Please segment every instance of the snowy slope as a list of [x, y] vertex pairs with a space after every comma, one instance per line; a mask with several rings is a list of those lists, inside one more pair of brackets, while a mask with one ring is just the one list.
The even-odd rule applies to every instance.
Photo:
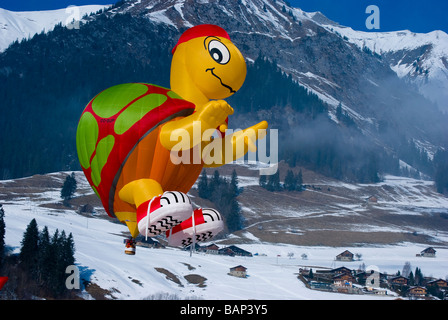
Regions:
[[[307, 289], [296, 277], [300, 266], [317, 266], [331, 268], [343, 266], [355, 269], [363, 262], [366, 266], [376, 265], [381, 272], [394, 273], [401, 269], [406, 261], [410, 262], [413, 268], [420, 267], [425, 275], [443, 278], [447, 275], [448, 251], [446, 247], [437, 247], [437, 258], [427, 259], [414, 256], [427, 247], [422, 244], [404, 243], [397, 245], [342, 247], [312, 246], [298, 246], [263, 242], [251, 235], [251, 243], [243, 244], [237, 243], [240, 247], [260, 255], [252, 257], [231, 257], [206, 254], [192, 254], [175, 248], [153, 249], [138, 247], [136, 256], [128, 256], [124, 254], [123, 240], [127, 230], [124, 225], [114, 223], [102, 216], [102, 210], [97, 207], [97, 214], [89, 217], [80, 215], [69, 209], [57, 205], [60, 201], [60, 186], [67, 173], [53, 173], [39, 178], [40, 187], [34, 188], [29, 178], [0, 182], [0, 194], [5, 212], [6, 233], [5, 244], [18, 253], [23, 233], [31, 219], [35, 218], [40, 229], [47, 225], [51, 234], [57, 229], [73, 233], [76, 249], [76, 263], [81, 271], [81, 278], [92, 282], [109, 291], [108, 298], [121, 299], [152, 299], [170, 296], [179, 299], [218, 299], [235, 300], [258, 299], [283, 300], [330, 299], [395, 299], [392, 293], [386, 297], [370, 295], [348, 295], [315, 291]], [[346, 249], [362, 255], [362, 261], [346, 262], [335, 262], [334, 257]], [[242, 264], [247, 268], [248, 276], [245, 280], [227, 275], [229, 268]], [[91, 192], [82, 173], [76, 172], [78, 184], [77, 198]], [[203, 288], [186, 280], [186, 275], [199, 275], [206, 278]], [[178, 284], [168, 278], [154, 268], [167, 270], [178, 279]], [[307, 261], [301, 258], [301, 254], [307, 254]], [[83, 296], [88, 299], [92, 298], [84, 291]], [[288, 258], [288, 253], [294, 253], [293, 259]], [[245, 185], [251, 184], [247, 178]]]
[[0, 8], [0, 52], [4, 51], [11, 43], [17, 39], [20, 41], [21, 39], [31, 37], [35, 34], [43, 31], [47, 32], [52, 30], [54, 26], [60, 22], [64, 25], [71, 23], [73, 19], [79, 20], [86, 14], [92, 13], [109, 6], [99, 5], [87, 5], [85, 6], [78, 6], [70, 8], [70, 7], [62, 9], [43, 11], [32, 11], [16, 12], [7, 10]]

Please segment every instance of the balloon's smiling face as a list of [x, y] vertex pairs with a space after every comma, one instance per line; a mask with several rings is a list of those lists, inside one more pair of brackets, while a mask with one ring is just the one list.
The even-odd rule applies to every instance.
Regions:
[[246, 66], [244, 58], [236, 46], [229, 40], [222, 37], [209, 36], [205, 37], [201, 37], [190, 40], [186, 43], [186, 55], [187, 69], [191, 79], [195, 86], [209, 99], [223, 99], [231, 95], [241, 88], [246, 76]]

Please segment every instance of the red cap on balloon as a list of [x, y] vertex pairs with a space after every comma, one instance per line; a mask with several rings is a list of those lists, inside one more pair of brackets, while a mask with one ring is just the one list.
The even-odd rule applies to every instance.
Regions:
[[181, 35], [176, 45], [172, 50], [173, 55], [176, 49], [179, 44], [183, 43], [195, 38], [202, 37], [213, 36], [222, 37], [230, 40], [228, 33], [222, 28], [218, 26], [210, 24], [201, 24], [203, 25], [198, 25], [188, 29]]

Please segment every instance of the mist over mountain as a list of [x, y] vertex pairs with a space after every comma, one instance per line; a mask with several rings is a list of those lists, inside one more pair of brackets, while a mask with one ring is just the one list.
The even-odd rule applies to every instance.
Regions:
[[[201, 1], [179, 0], [173, 1], [139, 0], [119, 2], [104, 12], [82, 18], [79, 29], [68, 29], [58, 24], [53, 31], [36, 35], [32, 39], [14, 43], [0, 55], [0, 104], [2, 136], [1, 141], [0, 178], [4, 179], [54, 171], [79, 169], [75, 146], [75, 133], [78, 119], [84, 107], [95, 94], [112, 85], [127, 82], [147, 82], [169, 87], [171, 50], [182, 32], [193, 25], [208, 23], [220, 25], [228, 31], [233, 42], [240, 48], [248, 63], [248, 75], [242, 89], [227, 100], [237, 110], [230, 120], [230, 127], [241, 128], [265, 119], [272, 128], [278, 129], [280, 157], [291, 165], [300, 165], [339, 179], [362, 182], [375, 182], [385, 173], [434, 176], [433, 156], [439, 150], [448, 146], [447, 116], [441, 112], [438, 105], [420, 93], [417, 82], [408, 81], [395, 70], [406, 62], [384, 48], [379, 51], [370, 41], [361, 46], [354, 33], [342, 33], [343, 28], [320, 13], [307, 13], [282, 1], [261, 0], [243, 1], [217, 0]], [[423, 69], [421, 76], [433, 74], [430, 65], [423, 66], [423, 53], [418, 63]], [[396, 52], [406, 56], [403, 48]], [[415, 55], [416, 45], [409, 52]]]

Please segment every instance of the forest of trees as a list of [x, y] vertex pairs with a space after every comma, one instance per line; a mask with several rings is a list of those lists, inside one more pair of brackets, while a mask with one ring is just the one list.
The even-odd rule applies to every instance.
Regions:
[[[74, 239], [71, 233], [67, 236], [64, 230], [60, 232], [57, 228], [51, 236], [46, 225], [40, 232], [36, 220], [32, 219], [25, 231], [21, 243], [20, 253], [17, 255], [11, 255], [7, 257], [3, 257], [3, 264], [0, 264], [0, 271], [9, 277], [8, 281], [3, 290], [2, 294], [7, 294], [6, 299], [29, 299], [35, 297], [48, 297], [60, 299], [73, 297], [74, 292], [67, 289], [66, 284], [67, 275], [66, 270], [67, 266], [74, 265], [75, 261], [74, 255], [75, 251]], [[3, 210], [0, 206], [0, 217]]]
[[241, 214], [241, 209], [237, 200], [237, 197], [241, 191], [238, 186], [238, 178], [235, 169], [233, 172], [230, 180], [220, 176], [219, 172], [215, 170], [212, 178], [209, 179], [205, 170], [203, 170], [199, 178], [197, 187], [199, 196], [202, 198], [210, 200], [223, 217], [226, 224], [227, 230], [230, 233], [242, 229], [244, 225], [243, 217]]
[[[6, 139], [0, 139], [0, 179], [7, 179], [63, 170], [80, 170], [75, 147], [75, 135], [78, 119], [84, 107], [94, 95], [112, 85], [127, 82], [148, 82], [168, 87], [172, 46], [177, 36], [174, 30], [162, 24], [157, 25], [145, 18], [123, 14], [108, 17], [103, 14], [96, 17], [95, 23], [82, 24], [80, 30], [70, 30], [59, 25], [52, 32], [37, 34], [31, 39], [13, 43], [0, 57], [0, 127]], [[314, 94], [298, 84], [291, 76], [281, 71], [276, 62], [261, 56], [247, 64], [247, 76], [243, 87], [234, 95], [227, 99], [237, 112], [232, 119], [247, 120], [267, 115], [270, 128], [279, 130], [279, 160], [286, 160], [291, 167], [300, 166], [337, 179], [356, 182], [379, 182], [383, 173], [418, 176], [420, 172], [400, 172], [399, 158], [436, 180], [443, 181], [443, 171], [435, 169], [435, 164], [409, 139], [404, 143], [393, 146], [400, 149], [392, 152], [376, 145], [362, 134], [350, 116], [339, 106], [336, 111], [339, 125], [328, 118], [328, 106]], [[292, 112], [293, 121], [283, 114], [286, 108]]]
[[248, 63], [246, 79], [242, 87], [237, 94], [228, 98], [229, 104], [238, 106], [237, 111], [243, 113], [255, 113], [261, 110], [269, 110], [276, 106], [289, 106], [295, 111], [302, 113], [306, 118], [313, 119], [327, 111], [327, 105], [320, 100], [317, 95], [300, 86], [292, 79], [291, 75], [282, 72], [275, 61], [271, 61], [261, 55], [252, 63]]
[[433, 161], [434, 163], [435, 176], [435, 180], [436, 188], [439, 193], [448, 194], [448, 150], [439, 150], [435, 153]]
[[[76, 31], [57, 25], [52, 32], [37, 34], [31, 39], [13, 43], [0, 57], [0, 126], [4, 139], [0, 139], [0, 149], [2, 153], [0, 160], [0, 179], [16, 178], [35, 174], [67, 170], [80, 170], [76, 150], [75, 139], [77, 123], [84, 108], [95, 95], [110, 86], [127, 82], [147, 82], [169, 87], [169, 77], [173, 32], [162, 26], [156, 26], [147, 19], [134, 17], [124, 14], [109, 18], [104, 15], [99, 15], [95, 24], [84, 24]], [[130, 42], [133, 46], [122, 46]]]
[[280, 178], [280, 170], [278, 169], [276, 173], [272, 175], [260, 175], [259, 180], [259, 185], [269, 191], [284, 191], [282, 190], [290, 191], [304, 191], [302, 172], [301, 168], [298, 174], [294, 174], [293, 170], [288, 170], [284, 179], [284, 183], [281, 183]]

